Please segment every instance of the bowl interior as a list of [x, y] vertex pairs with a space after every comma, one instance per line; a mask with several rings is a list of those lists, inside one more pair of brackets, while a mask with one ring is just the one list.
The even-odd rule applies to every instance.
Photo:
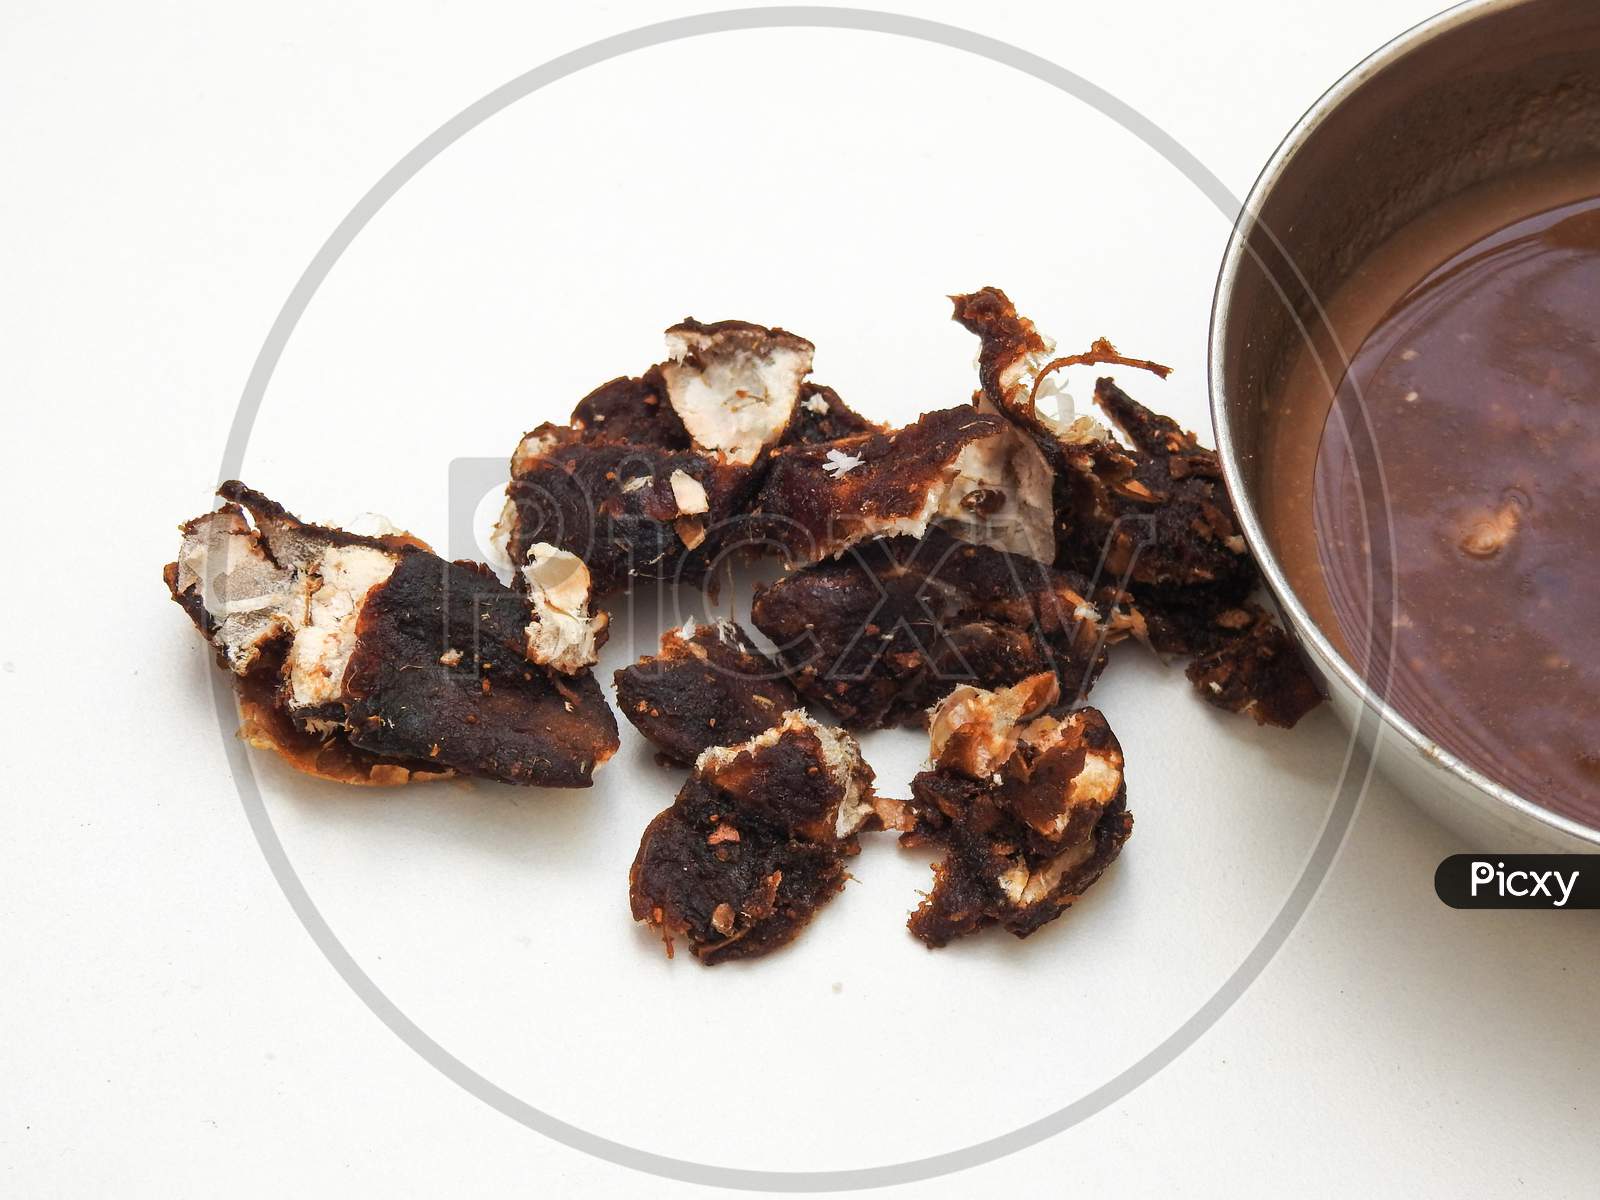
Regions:
[[1244, 530], [1288, 618], [1318, 664], [1379, 711], [1383, 720], [1458, 779], [1533, 819], [1588, 841], [1600, 841], [1600, 834], [1509, 791], [1433, 743], [1404, 718], [1371, 697], [1360, 673], [1320, 629], [1288, 582], [1263, 512], [1263, 478], [1272, 461], [1274, 422], [1284, 375], [1306, 347], [1329, 380], [1338, 381], [1355, 346], [1341, 345], [1323, 307], [1376, 246], [1425, 211], [1474, 186], [1532, 169], [1597, 159], [1600, 154], [1600, 7], [1591, 0], [1483, 0], [1453, 8], [1399, 37], [1363, 62], [1318, 101], [1280, 146], [1253, 188], [1221, 269], [1211, 335], [1211, 389], [1219, 447]]

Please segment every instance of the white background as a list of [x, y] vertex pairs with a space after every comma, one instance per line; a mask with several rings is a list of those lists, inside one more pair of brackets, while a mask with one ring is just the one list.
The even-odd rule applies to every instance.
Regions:
[[[262, 338], [300, 271], [362, 191], [436, 125], [496, 85], [567, 48], [691, 8], [665, 6], [234, 7], [11, 5], [0, 22], [4, 244], [5, 550], [9, 564], [0, 683], [12, 748], [0, 816], [0, 1190], [17, 1195], [430, 1194], [452, 1190], [675, 1197], [693, 1190], [591, 1160], [515, 1125], [432, 1072], [364, 1009], [314, 948], [268, 875], [229, 780], [209, 700], [208, 657], [158, 583], [177, 521], [204, 508], [235, 402]], [[1202, 428], [1205, 316], [1227, 222], [1187, 181], [1109, 122], [1044, 85], [957, 52], [865, 34], [816, 31], [726, 34], [617, 59], [518, 103], [428, 166], [358, 239], [307, 312], [267, 394], [243, 476], [313, 519], [377, 510], [443, 543], [450, 457], [506, 454], [524, 428], [564, 413], [593, 384], [653, 360], [663, 326], [687, 313], [780, 323], [818, 342], [817, 376], [868, 413], [896, 418], [961, 401], [971, 386], [971, 339], [947, 320], [946, 292], [997, 282], [1069, 348], [1102, 333], [1179, 371], [1139, 393]], [[462, 1060], [556, 1117], [657, 1152], [741, 1167], [824, 1169], [879, 1164], [961, 1146], [1056, 1110], [1137, 1060], [1217, 988], [1281, 905], [1322, 824], [1344, 740], [1327, 712], [1285, 736], [1198, 706], [1179, 677], [1125, 652], [1095, 694], [1126, 746], [1137, 831], [1122, 862], [1072, 914], [1024, 944], [996, 935], [930, 955], [902, 930], [927, 863], [878, 838], [852, 867], [858, 878], [792, 949], [761, 963], [708, 970], [665, 958], [627, 917], [623, 878], [641, 827], [677, 785], [631, 733], [589, 794], [447, 786], [376, 797], [313, 784], [257, 761], [270, 812], [306, 885], [345, 944], [397, 1004]], [[1171, 1194], [1585, 1194], [1595, 1173], [1596, 914], [1456, 914], [1433, 899], [1432, 869], [1457, 843], [1380, 783], [1304, 922], [1245, 997], [1177, 1063], [1120, 1103], [1029, 1152], [904, 1193]], [[915, 11], [1031, 48], [1110, 90], [1167, 130], [1241, 195], [1275, 142], [1323, 86], [1430, 6], [1360, 4], [919, 5]], [[902, 791], [921, 750], [910, 734], [867, 739], [884, 791]], [[654, 617], [620, 625], [601, 677], [653, 639]]]

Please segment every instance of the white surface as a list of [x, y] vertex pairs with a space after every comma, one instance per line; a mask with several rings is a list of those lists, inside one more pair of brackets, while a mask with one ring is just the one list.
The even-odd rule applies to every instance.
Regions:
[[[7, 588], [0, 688], [12, 741], [0, 869], [0, 1189], [11, 1194], [427, 1194], [450, 1189], [614, 1196], [689, 1194], [548, 1142], [479, 1104], [413, 1056], [349, 994], [297, 924], [260, 859], [227, 776], [206, 687], [207, 657], [157, 581], [178, 520], [203, 508], [235, 400], [267, 328], [304, 264], [359, 195], [427, 131], [493, 86], [566, 49], [687, 7], [388, 6], [363, 14], [177, 5], [137, 16], [121, 7], [27, 4], [0, 17], [5, 278], [0, 388], [8, 401], [5, 554], [37, 589]], [[1181, 177], [1105, 120], [1042, 85], [957, 53], [867, 34], [740, 33], [647, 51], [588, 71], [499, 115], [422, 172], [358, 240], [309, 310], [269, 390], [243, 476], [311, 518], [375, 510], [442, 542], [449, 456], [499, 455], [595, 383], [653, 361], [661, 328], [685, 314], [776, 321], [817, 341], [817, 376], [867, 412], [898, 417], [965, 398], [973, 344], [948, 318], [943, 293], [995, 281], [1070, 347], [1101, 333], [1180, 368], [1150, 399], [1203, 427], [1204, 315], [1227, 224]], [[791, 951], [743, 968], [665, 961], [627, 918], [623, 878], [641, 826], [677, 785], [631, 734], [593, 792], [542, 795], [484, 786], [353, 796], [261, 764], [261, 782], [289, 852], [332, 927], [397, 1003], [460, 1058], [552, 1114], [652, 1150], [742, 1167], [826, 1169], [894, 1161], [964, 1144], [1059, 1108], [1147, 1051], [1211, 993], [1276, 912], [1322, 822], [1343, 736], [1325, 713], [1289, 735], [1259, 731], [1193, 703], [1179, 677], [1124, 653], [1095, 694], [1126, 746], [1137, 831], [1122, 861], [1079, 908], [1026, 944], [990, 936], [932, 955], [903, 933], [927, 861], [876, 839], [856, 862], [854, 882]], [[1595, 913], [1457, 914], [1432, 897], [1433, 866], [1457, 845], [1379, 784], [1309, 915], [1247, 996], [1173, 1066], [1108, 1111], [1024, 1154], [904, 1193], [956, 1196], [1018, 1188], [1147, 1194], [1589, 1192], [1595, 1170]], [[916, 7], [1062, 61], [1146, 113], [1242, 194], [1275, 140], [1326, 83], [1429, 6], [1364, 2], [1333, 6], [1133, 4], [1087, 16], [1052, 6]], [[866, 741], [886, 791], [903, 787], [921, 750], [908, 734]], [[641, 647], [620, 627], [602, 674]]]

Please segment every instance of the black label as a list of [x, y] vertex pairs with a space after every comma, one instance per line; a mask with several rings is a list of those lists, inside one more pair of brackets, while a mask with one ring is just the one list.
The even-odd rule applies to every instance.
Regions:
[[1600, 909], [1600, 855], [1558, 854], [1479, 854], [1455, 854], [1443, 860], [1435, 872], [1435, 889], [1439, 898], [1450, 907], [1465, 909]]

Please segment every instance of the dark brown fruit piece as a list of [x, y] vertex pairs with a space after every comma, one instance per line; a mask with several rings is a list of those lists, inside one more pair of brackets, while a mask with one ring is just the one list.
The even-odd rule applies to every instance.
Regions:
[[[577, 404], [570, 423], [590, 438], [629, 442], [672, 450], [692, 449], [693, 441], [669, 399], [660, 364], [636, 378], [621, 377], [600, 386]], [[883, 428], [850, 409], [833, 388], [807, 381], [799, 389], [797, 407], [778, 444], [811, 444], [869, 432], [881, 432]]]
[[929, 728], [934, 766], [913, 779], [911, 806], [917, 828], [904, 839], [910, 844], [932, 842], [946, 851], [934, 868], [935, 886], [907, 923], [912, 933], [933, 948], [996, 923], [1018, 937], [1025, 937], [1064, 912], [1114, 861], [1131, 832], [1120, 747], [1099, 711], [1083, 707], [1063, 717], [1033, 715], [1056, 699], [1053, 677], [1041, 676], [1000, 691], [960, 688], [936, 709]]
[[834, 389], [807, 381], [801, 388], [799, 406], [792, 423], [783, 440], [783, 444], [814, 444], [866, 433], [883, 432], [884, 427], [861, 416], [848, 407]]
[[1007, 296], [997, 288], [987, 287], [971, 294], [952, 296], [954, 320], [981, 339], [978, 360], [980, 387], [977, 396], [981, 408], [1000, 414], [1032, 442], [1057, 473], [1058, 492], [1073, 472], [1110, 471], [1132, 467], [1124, 452], [1091, 416], [1065, 413], [1053, 416], [1047, 408], [1055, 393], [1044, 371], [1052, 361], [1052, 344], [1040, 335], [1031, 321], [1019, 314]]
[[[812, 343], [785, 331], [734, 320], [705, 324], [689, 319], [665, 331], [669, 358], [636, 378], [618, 378], [598, 388], [577, 404], [570, 427], [545, 424], [526, 435], [511, 460], [511, 484], [496, 535], [512, 564], [520, 569], [530, 546], [543, 541], [582, 557], [589, 566], [597, 596], [606, 596], [636, 578], [701, 584], [719, 552], [739, 552], [750, 537], [740, 517], [766, 469], [765, 454], [800, 423], [802, 383], [811, 366]], [[860, 420], [840, 403], [810, 417], [820, 428]]]
[[689, 318], [664, 333], [670, 358], [659, 367], [669, 403], [688, 432], [696, 448], [734, 466], [756, 465], [766, 450], [778, 444], [796, 419], [803, 380], [810, 373], [814, 348], [808, 340], [783, 330], [731, 319], [707, 324]]
[[1187, 666], [1186, 674], [1201, 696], [1209, 702], [1228, 711], [1249, 713], [1258, 723], [1290, 728], [1324, 699], [1320, 689], [1308, 673], [1302, 656], [1285, 631], [1263, 610], [1253, 604], [1223, 613], [1219, 619], [1235, 628]]
[[871, 773], [849, 735], [825, 729], [799, 712], [791, 712], [782, 724], [738, 745], [706, 750], [672, 806], [654, 819], [645, 832], [629, 878], [632, 915], [660, 932], [671, 956], [675, 937], [687, 939], [693, 954], [706, 964], [761, 955], [791, 941], [845, 882], [844, 859], [858, 850], [855, 832], [871, 819]]
[[1108, 569], [1119, 575], [1130, 566], [1134, 589], [1202, 588], [1243, 598], [1257, 583], [1257, 572], [1240, 533], [1215, 452], [1199, 445], [1194, 435], [1135, 401], [1107, 377], [1097, 380], [1094, 398], [1134, 445], [1132, 470], [1124, 477], [1096, 476], [1100, 489], [1094, 504], [1060, 514], [1059, 545], [1063, 559], [1080, 567], [1105, 555]]
[[[956, 319], [980, 338], [980, 380], [984, 399], [1026, 433], [1054, 466], [1057, 563], [1110, 586], [1127, 588], [1138, 635], [1160, 654], [1207, 657], [1238, 641], [1238, 614], [1259, 583], [1259, 573], [1240, 532], [1216, 453], [1172, 420], [1141, 405], [1107, 377], [1097, 380], [1095, 401], [1132, 445], [1124, 446], [1089, 418], [1055, 421], [1036, 403], [1049, 387], [1050, 345], [997, 288], [954, 298]], [[1235, 644], [1230, 652], [1229, 707], [1271, 712], [1292, 724], [1318, 689], [1296, 649], [1279, 628], [1252, 632], [1250, 645], [1270, 646], [1271, 673], [1237, 665], [1255, 652]], [[1121, 362], [1166, 374], [1160, 365], [1122, 358], [1104, 339], [1068, 361]], [[1257, 687], [1271, 687], [1277, 699], [1250, 694]]]
[[745, 631], [730, 621], [720, 621], [711, 625], [692, 625], [666, 632], [662, 638], [660, 651], [616, 672], [615, 679], [621, 712], [670, 760], [690, 764], [708, 747], [742, 742], [781, 723], [787, 711], [801, 707], [801, 700], [777, 666], [756, 648]]
[[607, 596], [637, 578], [701, 583], [726, 521], [741, 505], [751, 486], [750, 473], [696, 452], [588, 437], [581, 431], [546, 424], [526, 436], [513, 459], [506, 506], [497, 531], [512, 564], [523, 564], [531, 547], [543, 541], [575, 554], [588, 564], [596, 596]]
[[[1175, 423], [1137, 403], [1106, 377], [1097, 382], [1095, 400], [1132, 443], [1131, 448], [1116, 443], [1104, 429], [1085, 416], [1065, 421], [1050, 417], [1037, 402], [1050, 364], [1049, 345], [1000, 290], [987, 287], [976, 294], [954, 297], [956, 320], [981, 338], [979, 361], [983, 398], [1027, 434], [1055, 468], [1059, 562], [1092, 576], [1099, 569], [1110, 579], [1128, 577], [1135, 586], [1230, 587], [1241, 597], [1255, 584], [1255, 571], [1238, 531], [1216, 456]], [[1072, 357], [1094, 362], [1121, 357], [1103, 340], [1088, 354]]]
[[947, 527], [966, 539], [1048, 559], [1053, 551], [1047, 514], [1050, 497], [1049, 474], [1031, 458], [1018, 458], [1019, 443], [1004, 419], [966, 406], [929, 412], [903, 429], [854, 435], [828, 442], [781, 447], [771, 455], [770, 467], [756, 502], [756, 522], [763, 533], [782, 546], [791, 564], [826, 559], [865, 539], [898, 535], [919, 537], [931, 527]]
[[1132, 627], [1104, 596], [1089, 598], [1083, 578], [1028, 558], [961, 541], [935, 529], [922, 539], [892, 538], [861, 543], [839, 560], [813, 565], [754, 592], [751, 620], [773, 643], [796, 688], [806, 697], [829, 705], [850, 728], [869, 728], [922, 719], [927, 708], [961, 682], [998, 687], [1047, 670], [1058, 674], [1068, 695], [1085, 694], [1104, 665], [1106, 645], [1128, 635]]
[[[1249, 712], [1260, 723], [1290, 728], [1324, 699], [1297, 646], [1271, 615], [1247, 599], [1259, 584], [1259, 573], [1240, 533], [1215, 452], [1199, 445], [1195, 435], [1133, 400], [1108, 378], [1097, 381], [1096, 400], [1135, 446], [1139, 456], [1134, 475], [1119, 490], [1124, 513], [1148, 502], [1150, 509], [1129, 590], [1144, 617], [1150, 643], [1158, 652], [1195, 656], [1185, 672], [1206, 701], [1234, 712]], [[1074, 538], [1064, 533], [1060, 544], [1070, 560]], [[1078, 541], [1076, 553], [1087, 556], [1087, 545]]]
[[639, 378], [621, 377], [600, 386], [579, 402], [572, 415], [571, 424], [592, 438], [626, 442], [669, 450], [688, 450], [691, 446], [691, 439], [682, 421], [669, 404], [660, 366], [654, 366]]
[[559, 787], [588, 787], [596, 764], [609, 758], [619, 745], [615, 721], [591, 670], [568, 676], [533, 663], [525, 657], [529, 604], [480, 565], [448, 562], [426, 553], [404, 557], [388, 581], [369, 595], [357, 623], [357, 643], [345, 677], [347, 738], [354, 747], [384, 756], [438, 762], [465, 773], [512, 783]]
[[239, 737], [252, 747], [278, 754], [296, 771], [334, 782], [363, 786], [394, 786], [448, 779], [458, 772], [429, 760], [404, 760], [370, 753], [352, 745], [340, 732], [312, 732], [290, 717], [282, 701], [279, 670], [284, 646], [278, 645], [268, 652], [268, 663], [233, 681], [238, 700], [240, 715]]
[[370, 537], [301, 522], [280, 505], [234, 481], [219, 490], [229, 505], [185, 524], [179, 559], [163, 572], [174, 598], [218, 651], [219, 665], [232, 672], [242, 707], [242, 735], [255, 746], [273, 749], [301, 771], [347, 783], [392, 784], [458, 773], [529, 784], [582, 787], [618, 744], [615, 721], [590, 671], [563, 672], [535, 659], [535, 647], [547, 643], [549, 607], [538, 611], [476, 564], [447, 563], [407, 534]]

